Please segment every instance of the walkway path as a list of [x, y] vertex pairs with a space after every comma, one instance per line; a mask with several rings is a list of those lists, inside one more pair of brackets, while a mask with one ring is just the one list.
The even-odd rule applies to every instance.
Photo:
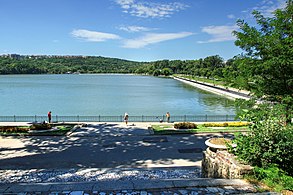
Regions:
[[243, 99], [248, 100], [251, 98], [248, 91], [242, 91], [230, 88], [226, 88], [222, 86], [215, 86], [211, 84], [197, 81], [180, 77], [174, 77], [174, 79], [178, 80], [185, 83], [193, 86], [200, 89], [211, 92], [216, 94], [223, 95], [229, 98], [234, 99]]
[[128, 126], [122, 123], [95, 123], [82, 128], [74, 132], [68, 136], [39, 136], [17, 137], [0, 137], [0, 146], [1, 150], [0, 157], [0, 167], [3, 169], [14, 169], [16, 166], [19, 169], [54, 169], [57, 167], [61, 169], [80, 168], [139, 168], [162, 167], [187, 167], [189, 166], [198, 167], [198, 163], [202, 158], [202, 152], [206, 147], [204, 143], [205, 140], [215, 135], [211, 134], [207, 134], [168, 136], [158, 136], [150, 135], [150, 131], [140, 123]]

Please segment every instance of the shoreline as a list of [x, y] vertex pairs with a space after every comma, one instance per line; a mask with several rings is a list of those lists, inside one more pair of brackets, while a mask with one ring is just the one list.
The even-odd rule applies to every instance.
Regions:
[[195, 80], [188, 79], [180, 77], [174, 76], [174, 79], [190, 85], [203, 90], [226, 97], [233, 100], [238, 99], [243, 99], [247, 100], [251, 99], [251, 95], [250, 97], [249, 92], [245, 92], [241, 91], [233, 90], [230, 88], [225, 88], [221, 86], [215, 86], [208, 83], [195, 81]]

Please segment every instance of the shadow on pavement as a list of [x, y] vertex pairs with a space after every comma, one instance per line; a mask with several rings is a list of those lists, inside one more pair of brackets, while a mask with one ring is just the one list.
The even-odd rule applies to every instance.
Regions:
[[202, 135], [188, 135], [158, 136], [150, 135], [147, 129], [140, 128], [135, 126], [122, 126], [118, 124], [98, 124], [89, 126], [78, 129], [68, 136], [50, 136], [13, 137], [1, 138], [5, 141], [0, 143], [0, 166], [2, 170], [7, 169], [58, 169], [81, 168], [133, 168], [166, 167], [195, 166], [195, 162], [202, 159], [202, 152], [206, 147], [203, 141], [215, 135], [210, 134]]

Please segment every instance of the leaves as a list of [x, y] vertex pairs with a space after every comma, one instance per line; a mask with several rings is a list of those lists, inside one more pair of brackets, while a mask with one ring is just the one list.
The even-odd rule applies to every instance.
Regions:
[[263, 17], [260, 12], [254, 11], [253, 14], [256, 20], [257, 26], [250, 26], [242, 20], [238, 20], [237, 24], [240, 28], [240, 31], [235, 31], [233, 32], [237, 39], [234, 43], [246, 52], [243, 60], [243, 64], [239, 66], [241, 71], [240, 74], [249, 81], [254, 83], [256, 86], [249, 89], [253, 90], [258, 97], [270, 96], [270, 97], [278, 95], [283, 96], [292, 95], [293, 88], [292, 82], [293, 76], [293, 22], [292, 18], [293, 12], [293, 8], [292, 1], [288, 1], [287, 6], [284, 10], [276, 10], [274, 17], [270, 18]]

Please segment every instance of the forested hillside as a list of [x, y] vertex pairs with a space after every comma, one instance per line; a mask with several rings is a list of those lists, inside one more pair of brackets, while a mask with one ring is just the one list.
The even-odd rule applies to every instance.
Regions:
[[55, 74], [78, 73], [125, 73], [142, 74], [158, 76], [161, 75], [168, 76], [174, 74], [183, 74], [200, 77], [210, 78], [223, 81], [231, 86], [246, 88], [247, 82], [238, 74], [239, 72], [238, 65], [241, 58], [240, 57], [236, 57], [225, 62], [224, 59], [217, 55], [213, 56], [210, 56], [203, 59], [193, 60], [163, 60], [152, 62], [137, 62], [113, 58], [97, 57], [90, 56], [86, 57], [80, 56], [43, 56], [39, 57], [33, 56], [22, 56], [19, 58], [15, 58], [7, 56], [0, 56], [0, 74]]
[[124, 60], [114, 58], [96, 57], [89, 57], [73, 56], [67, 57], [69, 56], [44, 57], [36, 57], [26, 56], [19, 59], [15, 59], [7, 56], [2, 56], [0, 59], [0, 74], [56, 74], [73, 73], [77, 72], [82, 73], [133, 73], [138, 67], [143, 65], [143, 63]]

